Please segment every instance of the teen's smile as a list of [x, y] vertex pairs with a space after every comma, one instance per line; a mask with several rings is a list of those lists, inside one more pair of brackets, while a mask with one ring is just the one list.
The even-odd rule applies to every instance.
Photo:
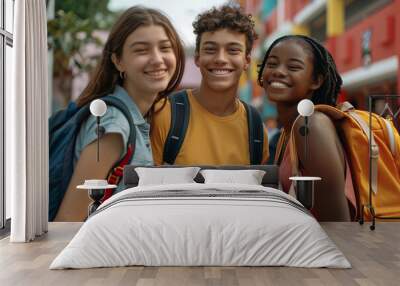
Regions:
[[168, 69], [164, 68], [166, 69], [160, 69], [144, 71], [145, 74], [149, 77], [155, 79], [161, 79], [168, 75]]
[[268, 84], [271, 88], [276, 89], [283, 89], [290, 88], [291, 86], [290, 84], [286, 82], [281, 80], [276, 80], [274, 79], [270, 81], [269, 80]]
[[212, 68], [207, 70], [212, 74], [216, 76], [223, 76], [230, 75], [234, 70], [235, 69], [218, 68]]

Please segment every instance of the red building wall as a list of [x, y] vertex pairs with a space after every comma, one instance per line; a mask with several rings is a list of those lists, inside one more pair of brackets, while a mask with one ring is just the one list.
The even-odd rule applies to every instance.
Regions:
[[264, 31], [265, 35], [269, 35], [276, 30], [277, 30], [277, 11], [275, 8], [275, 10], [271, 12], [271, 13], [268, 17], [264, 26], [265, 30]]
[[285, 20], [293, 20], [293, 19], [298, 12], [302, 10], [305, 6], [311, 2], [310, 0], [294, 0], [296, 1], [290, 0], [286, 0], [284, 4], [285, 10]]
[[345, 33], [335, 38], [328, 39], [326, 44], [333, 55], [339, 70], [342, 73], [358, 67], [362, 65], [362, 34], [369, 29], [372, 31], [371, 44], [370, 42], [372, 62], [376, 62], [394, 55], [399, 54], [399, 46], [400, 31], [399, 27], [400, 17], [400, 1], [397, 0], [366, 18], [352, 27], [348, 28]]
[[259, 8], [261, 4], [262, 0], [239, 0], [238, 2], [241, 7], [244, 8], [247, 13], [251, 13], [252, 14], [258, 11]]

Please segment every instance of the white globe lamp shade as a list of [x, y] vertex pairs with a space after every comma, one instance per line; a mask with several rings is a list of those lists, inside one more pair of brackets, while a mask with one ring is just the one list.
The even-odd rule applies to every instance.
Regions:
[[307, 117], [305, 116], [310, 116], [313, 114], [314, 110], [314, 105], [312, 101], [308, 99], [304, 99], [299, 102], [297, 107], [298, 113], [302, 116]]
[[106, 103], [103, 100], [99, 99], [95, 99], [97, 100], [93, 100], [90, 105], [90, 111], [94, 116], [99, 117], [103, 116], [106, 112], [107, 111], [107, 107]]

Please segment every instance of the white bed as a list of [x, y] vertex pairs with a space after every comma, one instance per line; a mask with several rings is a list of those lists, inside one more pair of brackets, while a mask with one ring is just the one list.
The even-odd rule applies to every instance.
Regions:
[[330, 239], [317, 222], [299, 202], [279, 190], [262, 186], [237, 184], [210, 184], [188, 183], [151, 186], [140, 186], [128, 189], [112, 197], [100, 207], [96, 213], [87, 220], [73, 239], [51, 264], [49, 269], [109, 267], [135, 265], [158, 266], [276, 266], [350, 268], [350, 264], [341, 252]]

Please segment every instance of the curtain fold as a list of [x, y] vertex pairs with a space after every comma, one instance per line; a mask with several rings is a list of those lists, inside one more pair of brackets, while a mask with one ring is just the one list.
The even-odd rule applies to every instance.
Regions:
[[45, 0], [21, 0], [15, 2], [14, 33], [14, 43], [13, 54], [14, 58], [13, 85], [14, 93], [6, 97], [7, 112], [6, 117], [6, 187], [11, 189], [11, 242], [25, 242], [30, 241], [46, 232], [48, 228], [48, 125], [47, 112], [48, 108], [47, 73], [47, 29]]

